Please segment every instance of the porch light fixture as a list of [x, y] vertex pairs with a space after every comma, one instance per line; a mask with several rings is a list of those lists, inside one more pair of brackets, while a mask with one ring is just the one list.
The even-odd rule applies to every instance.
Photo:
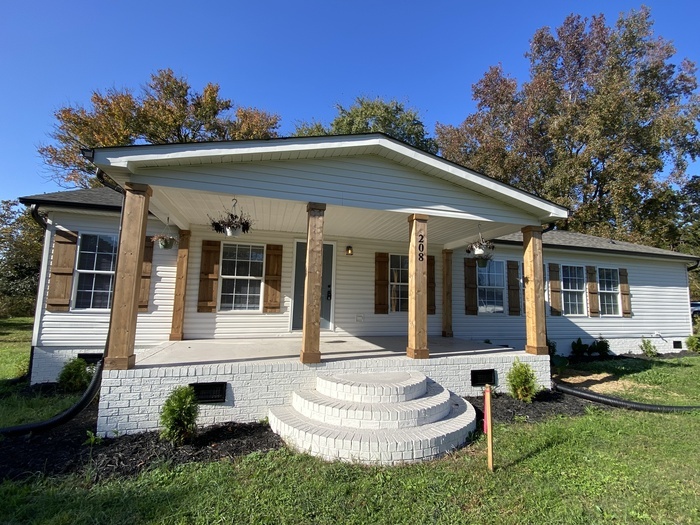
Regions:
[[352, 256], [354, 252], [353, 251], [353, 247], [349, 245], [345, 247], [347, 248], [346, 249], [345, 254], [349, 256]]

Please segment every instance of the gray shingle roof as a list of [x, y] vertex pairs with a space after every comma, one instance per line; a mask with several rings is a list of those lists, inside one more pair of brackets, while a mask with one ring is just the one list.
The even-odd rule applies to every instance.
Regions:
[[78, 208], [89, 209], [120, 210], [122, 205], [122, 194], [106, 187], [85, 189], [47, 193], [23, 197], [18, 198], [21, 203], [27, 205], [35, 204], [54, 207]]
[[[560, 249], [570, 250], [603, 252], [627, 255], [676, 258], [694, 262], [700, 260], [699, 256], [690, 255], [653, 247], [645, 246], [623, 241], [615, 240], [573, 232], [556, 230], [544, 232], [542, 238], [543, 246]], [[522, 232], [512, 234], [493, 239], [496, 244], [503, 244], [522, 245]]]

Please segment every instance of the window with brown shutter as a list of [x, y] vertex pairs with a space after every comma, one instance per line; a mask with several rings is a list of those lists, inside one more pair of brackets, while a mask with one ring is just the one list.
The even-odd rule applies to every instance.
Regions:
[[54, 234], [54, 238], [48, 292], [46, 306], [47, 311], [54, 312], [69, 312], [72, 289], [73, 276], [75, 265], [78, 235], [76, 232], [61, 230], [56, 230]]
[[519, 261], [507, 261], [507, 275], [508, 297], [508, 305], [509, 315], [514, 316], [519, 316], [521, 312], [520, 288]]
[[152, 267], [154, 244], [150, 237], [146, 237], [145, 242], [144, 257], [140, 281], [139, 298], [138, 311], [143, 312], [147, 312], [150, 298], [150, 290]]
[[632, 317], [631, 301], [631, 297], [629, 284], [628, 279], [628, 271], [624, 268], [619, 268], [619, 272], [620, 288], [621, 297], [622, 315], [628, 318]]
[[266, 247], [266, 259], [264, 285], [264, 294], [263, 313], [279, 313], [281, 310], [281, 281], [282, 269], [283, 245], [272, 245], [268, 244]]
[[588, 305], [588, 315], [591, 317], [600, 317], [600, 310], [598, 292], [598, 281], [596, 267], [594, 266], [586, 266]]
[[197, 312], [216, 312], [217, 302], [220, 256], [220, 249], [221, 245], [220, 241], [214, 241], [204, 240], [202, 244], [199, 289], [197, 308]]
[[389, 310], [389, 254], [377, 252], [375, 256], [375, 314], [388, 314]]
[[427, 258], [427, 315], [434, 315], [436, 312], [436, 291], [435, 268], [435, 257], [430, 255]]
[[465, 311], [466, 315], [478, 315], [478, 298], [477, 275], [477, 262], [475, 258], [464, 258], [464, 265], [465, 297]]
[[549, 263], [549, 282], [550, 314], [553, 316], [561, 316], [562, 314], [561, 289], [560, 268], [559, 264], [553, 263]]

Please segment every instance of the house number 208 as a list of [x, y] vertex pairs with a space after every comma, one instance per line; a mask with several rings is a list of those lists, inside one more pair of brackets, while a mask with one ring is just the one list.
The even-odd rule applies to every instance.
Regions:
[[420, 262], [424, 261], [424, 256], [425, 246], [424, 242], [425, 238], [424, 234], [418, 234], [418, 259]]

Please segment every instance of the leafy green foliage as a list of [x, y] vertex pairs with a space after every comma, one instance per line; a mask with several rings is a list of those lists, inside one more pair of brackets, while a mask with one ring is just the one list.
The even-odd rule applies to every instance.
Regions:
[[254, 108], [234, 107], [231, 100], [219, 97], [219, 84], [208, 83], [201, 92], [194, 91], [184, 77], [179, 77], [169, 68], [154, 73], [139, 95], [135, 95], [128, 89], [109, 89], [104, 93], [93, 91], [90, 107], [74, 106], [63, 107], [55, 112], [56, 124], [52, 135], [53, 143], [41, 146], [38, 151], [52, 172], [51, 178], [60, 185], [67, 187], [91, 187], [100, 184], [95, 178], [95, 167], [81, 156], [80, 149], [110, 146], [125, 146], [143, 142], [155, 144], [218, 140], [263, 139], [275, 137], [280, 117]]
[[21, 210], [17, 201], [11, 200], [0, 201], [0, 317], [33, 315], [35, 306], [38, 283], [42, 254], [43, 231], [32, 218], [28, 209]]
[[589, 345], [582, 342], [580, 336], [577, 340], [572, 342], [571, 347], [572, 353], [571, 351], [572, 356], [581, 357], [588, 354]]
[[76, 357], [68, 361], [64, 366], [59, 376], [58, 381], [59, 388], [64, 392], [69, 393], [76, 393], [85, 391], [89, 385], [94, 372], [94, 367], [88, 365], [84, 359]]
[[655, 345], [649, 340], [645, 338], [642, 338], [642, 342], [639, 346], [645, 356], [650, 357], [654, 357], [658, 356], [658, 351]]
[[621, 16], [614, 26], [608, 26], [602, 14], [589, 19], [570, 14], [556, 31], [544, 26], [534, 34], [527, 55], [530, 61], [530, 79], [521, 84], [495, 65], [472, 87], [478, 110], [458, 126], [437, 124], [436, 135], [442, 156], [570, 208], [573, 216], [558, 227], [591, 234], [672, 248], [688, 246], [698, 250], [697, 223], [681, 218], [686, 211], [696, 218], [699, 210], [688, 205], [687, 163], [700, 153], [697, 124], [700, 116], [700, 99], [697, 95], [696, 67], [689, 60], [673, 63], [675, 50], [670, 42], [654, 35], [650, 11], [645, 7]]
[[697, 353], [700, 353], [700, 337], [693, 335], [689, 336], [686, 340], [686, 346], [689, 351]]
[[529, 364], [521, 362], [516, 358], [511, 369], [507, 375], [507, 383], [510, 395], [516, 399], [529, 403], [533, 400], [538, 390], [536, 377], [532, 368]]
[[609, 356], [611, 352], [609, 344], [609, 341], [601, 337], [596, 339], [590, 344], [588, 349], [589, 355], [597, 354], [602, 357]]
[[196, 422], [199, 411], [199, 407], [194, 390], [191, 386], [179, 386], [174, 389], [168, 397], [165, 402], [161, 412], [160, 423], [164, 427], [161, 433], [161, 438], [170, 442], [176, 445], [180, 445], [193, 438], [196, 433], [197, 427]]
[[338, 114], [328, 127], [318, 122], [304, 123], [298, 125], [295, 132], [295, 136], [310, 136], [356, 134], [376, 132], [381, 132], [430, 153], [437, 153], [438, 149], [436, 141], [429, 137], [416, 109], [408, 108], [396, 100], [385, 101], [379, 98], [372, 99], [359, 96], [350, 107], [346, 108], [339, 104], [336, 107]]

